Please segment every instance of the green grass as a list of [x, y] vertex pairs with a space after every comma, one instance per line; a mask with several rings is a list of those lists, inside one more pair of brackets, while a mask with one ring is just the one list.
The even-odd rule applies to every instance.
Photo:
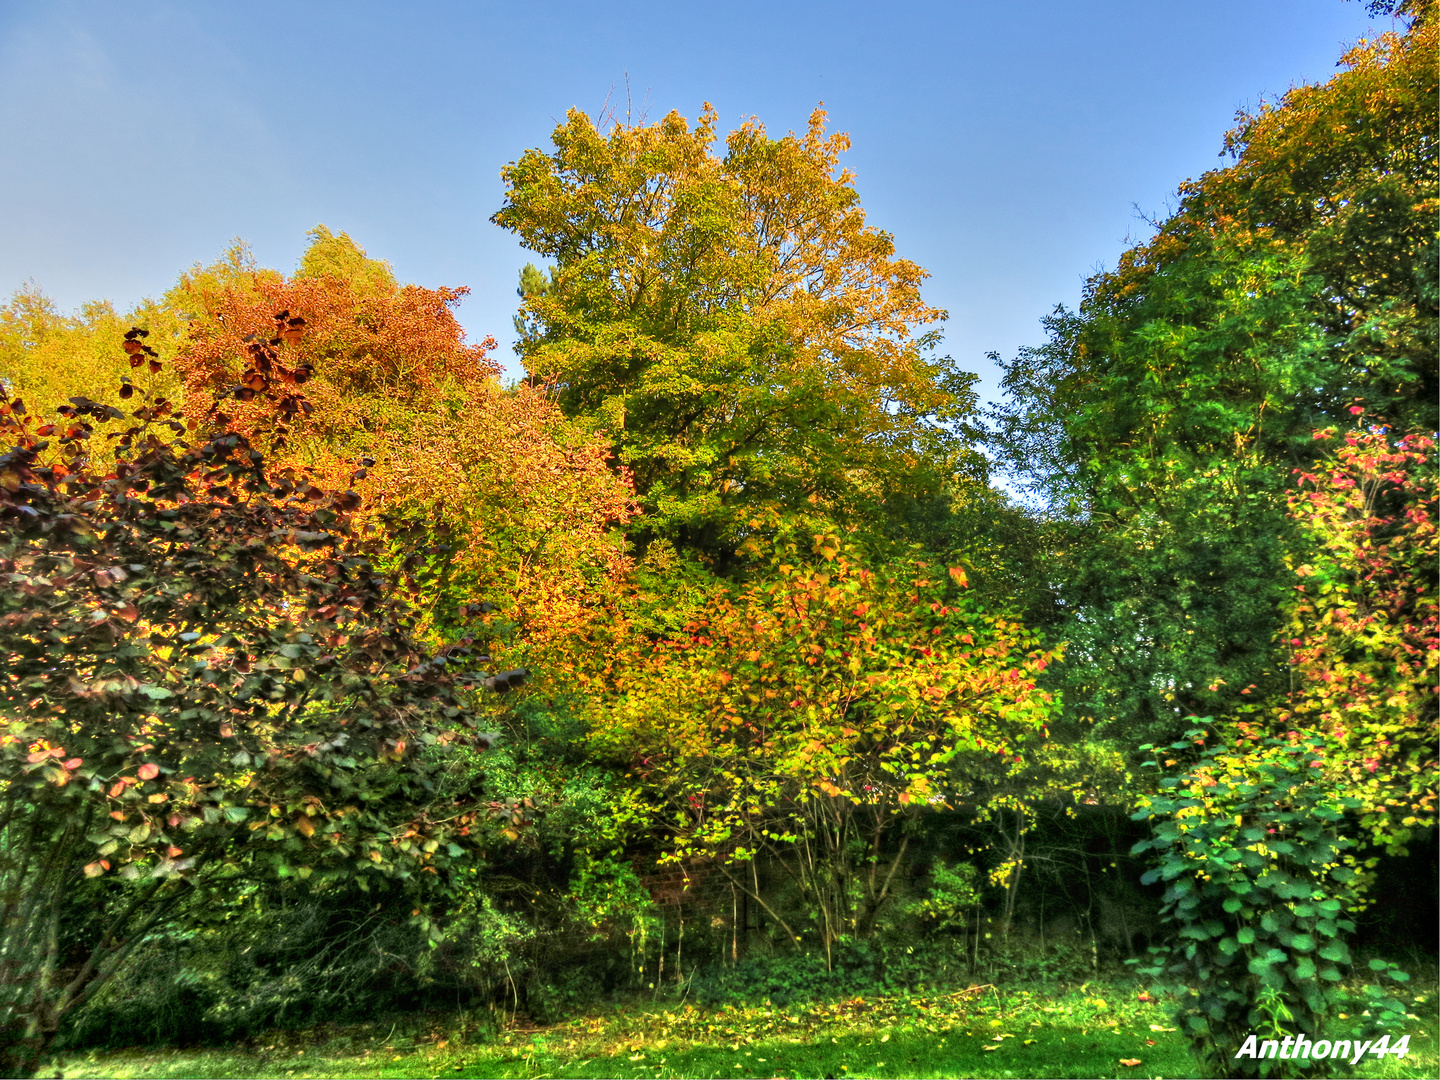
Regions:
[[[477, 1023], [473, 1014], [405, 1018], [392, 1024], [273, 1033], [247, 1049], [135, 1050], [68, 1056], [54, 1066], [67, 1078], [354, 1077], [837, 1077], [1192, 1077], [1200, 1075], [1185, 1043], [1167, 1023], [1168, 1003], [1149, 999], [1133, 981], [1087, 983], [1062, 993], [1026, 987], [975, 987], [952, 993], [847, 998], [785, 1008], [737, 1005], [713, 1008], [651, 1002], [610, 1009], [544, 1028]], [[1435, 993], [1429, 989], [1418, 997], [1409, 1053], [1404, 1060], [1367, 1058], [1356, 1074], [1365, 1077], [1432, 1077], [1437, 1075]]]

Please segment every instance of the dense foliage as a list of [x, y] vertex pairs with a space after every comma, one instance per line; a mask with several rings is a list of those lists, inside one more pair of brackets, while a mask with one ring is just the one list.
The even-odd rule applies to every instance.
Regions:
[[[1274, 1061], [1235, 1054], [1249, 1034], [1282, 1038], [1297, 1031], [1336, 1033], [1338, 987], [1353, 961], [1345, 940], [1356, 928], [1348, 914], [1356, 905], [1358, 877], [1351, 854], [1358, 844], [1342, 834], [1344, 813], [1356, 805], [1322, 782], [1326, 744], [1314, 737], [1258, 738], [1248, 731], [1235, 746], [1213, 746], [1203, 751], [1185, 773], [1160, 780], [1160, 792], [1144, 799], [1137, 815], [1155, 822], [1154, 838], [1136, 847], [1157, 852], [1159, 865], [1146, 876], [1166, 882], [1164, 915], [1179, 926], [1177, 938], [1155, 970], [1180, 996], [1177, 1018], [1211, 1076], [1275, 1075], [1288, 1068], [1304, 1074], [1330, 1072], [1330, 1062]], [[1403, 1023], [1404, 1007], [1391, 997], [1379, 997], [1366, 1014], [1370, 1028]], [[1167, 750], [1182, 757], [1205, 743], [1209, 732], [1197, 728]], [[1403, 983], [1408, 976], [1391, 970], [1392, 978]]]
[[615, 125], [603, 134], [585, 114], [573, 110], [554, 132], [551, 155], [533, 149], [503, 171], [508, 199], [493, 221], [516, 232], [526, 247], [556, 262], [548, 279], [536, 272], [522, 281], [521, 354], [533, 378], [555, 384], [563, 408], [607, 433], [620, 461], [632, 471], [647, 514], [641, 530], [723, 563], [743, 540], [758, 509], [770, 505], [814, 523], [816, 531], [876, 515], [887, 496], [938, 489], [956, 445], [950, 428], [972, 406], [971, 377], [928, 355], [936, 336], [920, 329], [944, 317], [919, 297], [925, 271], [896, 255], [891, 237], [867, 224], [850, 173], [835, 170], [848, 138], [824, 133], [825, 114], [817, 109], [805, 134], [773, 139], [753, 121], [729, 134], [723, 157], [713, 154], [717, 117], [709, 106], [693, 129], [675, 113], [652, 125]]
[[[718, 143], [717, 114], [602, 127], [578, 111], [503, 171], [505, 202], [493, 219], [546, 261], [521, 270], [517, 327], [527, 378], [503, 387], [489, 341], [468, 342], [453, 312], [466, 290], [404, 284], [345, 235], [317, 226], [294, 274], [259, 267], [240, 244], [128, 314], [97, 303], [67, 317], [31, 287], [0, 307], [0, 576], [0, 1065], [32, 1073], [55, 1042], [195, 1029], [217, 1037], [333, 1012], [473, 1000], [543, 1021], [625, 989], [801, 998], [846, 988], [918, 986], [936, 974], [1081, 979], [1152, 944], [1187, 1037], [1213, 1070], [1270, 1067], [1232, 1054], [1246, 1033], [1296, 1034], [1339, 1022], [1337, 986], [1387, 865], [1434, 842], [1437, 798], [1436, 149], [1435, 4], [1372, 4], [1402, 27], [1354, 46], [1337, 75], [1243, 114], [1225, 144], [1232, 162], [1182, 186], [1175, 210], [1007, 366], [1007, 399], [977, 431], [970, 377], [937, 353], [939, 312], [920, 296], [926, 275], [868, 222], [823, 111], [780, 139], [752, 120]], [[1029, 488], [1021, 502], [991, 483], [992, 466]], [[1370, 1019], [1393, 1020], [1399, 1003], [1376, 993]]]
[[1436, 431], [1436, 87], [1434, 6], [1423, 4], [1406, 34], [1384, 33], [1346, 53], [1343, 71], [1322, 85], [1303, 86], [1243, 117], [1225, 143], [1236, 162], [1181, 186], [1178, 209], [1111, 271], [1091, 279], [1079, 312], [1057, 312], [1048, 322], [1050, 341], [1006, 365], [1011, 404], [997, 413], [993, 446], [1029, 483], [1053, 516], [1061, 603], [1057, 631], [1071, 643], [1065, 685], [1071, 709], [1136, 739], [1177, 734], [1189, 714], [1220, 715], [1289, 684], [1285, 664], [1274, 648], [1288, 595], [1286, 558], [1306, 546], [1285, 514], [1290, 471], [1314, 461], [1311, 429], [1348, 421], [1352, 404], [1401, 433]]
[[[0, 414], [14, 447], [0, 459], [0, 509], [5, 525], [0, 563], [7, 580], [0, 623], [3, 664], [0, 747], [5, 763], [0, 919], [6, 1072], [28, 1075], [69, 1013], [97, 991], [147, 933], [240, 874], [348, 879], [373, 873], [404, 878], [440, 873], [471, 846], [465, 839], [491, 815], [474, 790], [445, 793], [443, 745], [476, 740], [459, 687], [481, 683], [463, 646], [433, 656], [412, 638], [416, 619], [395, 587], [379, 576], [349, 527], [355, 492], [324, 490], [296, 471], [272, 469], [244, 437], [223, 427], [211, 435], [156, 393], [128, 411], [77, 396], [52, 419], [37, 424], [17, 397]], [[299, 392], [279, 336], [256, 352], [257, 396], [278, 405]], [[132, 422], [119, 434], [108, 471], [92, 470], [87, 449], [94, 418]], [[141, 329], [123, 339], [133, 366], [161, 368]]]
[[[987, 616], [963, 595], [965, 573], [902, 555], [885, 560], [822, 535], [805, 561], [778, 563], [773, 577], [734, 596], [719, 594], [679, 639], [664, 640], [617, 676], [616, 699], [593, 724], [596, 745], [622, 757], [657, 811], [652, 828], [665, 839], [665, 859], [714, 858], [729, 882], [761, 905], [767, 902], [739, 865], [762, 857], [783, 867], [798, 887], [827, 955], [837, 938], [872, 932], [906, 854], [905, 826], [925, 807], [955, 807], [974, 798], [978, 783], [1017, 772], [1027, 745], [1042, 740], [1052, 701], [1033, 681], [1053, 657], [1018, 625]], [[785, 917], [771, 911], [793, 940], [801, 936]]]
[[1321, 732], [1334, 748], [1328, 756], [1328, 781], [1359, 802], [1362, 825], [1376, 841], [1396, 848], [1435, 819], [1437, 791], [1437, 656], [1440, 652], [1440, 622], [1437, 618], [1437, 484], [1433, 439], [1416, 433], [1396, 439], [1383, 428], [1348, 432], [1341, 441], [1333, 431], [1316, 432], [1319, 444], [1342, 443], [1314, 472], [1303, 473], [1289, 498], [1291, 511], [1310, 543], [1305, 563], [1291, 557], [1296, 581], [1287, 611], [1293, 682], [1275, 720], [1284, 725]]

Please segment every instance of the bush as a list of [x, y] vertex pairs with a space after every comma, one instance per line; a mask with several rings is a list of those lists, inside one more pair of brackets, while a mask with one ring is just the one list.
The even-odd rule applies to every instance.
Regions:
[[[1271, 1038], [1330, 1029], [1339, 987], [1352, 962], [1345, 939], [1356, 928], [1346, 913], [1358, 903], [1358, 875], [1347, 854], [1357, 845], [1342, 833], [1345, 811], [1359, 804], [1336, 794], [1322, 781], [1323, 739], [1292, 732], [1287, 739], [1271, 738], [1241, 749], [1217, 745], [1203, 751], [1193, 766], [1160, 782], [1162, 794], [1147, 797], [1135, 819], [1150, 821], [1155, 835], [1136, 845], [1135, 852], [1153, 851], [1158, 863], [1145, 880], [1167, 882], [1162, 917], [1179, 925], [1177, 942], [1152, 951], [1160, 962], [1145, 972], [1171, 982], [1180, 1002], [1176, 1018], [1206, 1068], [1218, 1076], [1279, 1075], [1279, 1069], [1302, 1075], [1329, 1068], [1330, 1064], [1232, 1056], [1250, 1034]], [[1399, 1018], [1400, 1003], [1371, 990], [1371, 1024]], [[1169, 749], [1179, 757], [1204, 744], [1206, 732], [1196, 729]], [[1405, 980], [1405, 974], [1380, 963], [1392, 979]]]
[[[403, 897], [358, 892], [322, 895], [296, 890], [249, 891], [231, 903], [217, 906], [205, 921], [154, 933], [138, 946], [135, 957], [65, 1029], [62, 1044], [68, 1047], [134, 1045], [196, 1045], [241, 1039], [260, 1029], [299, 1027], [322, 1020], [349, 1021], [390, 1009], [412, 1007], [438, 985], [428, 985], [422, 962], [430, 953], [425, 931], [404, 917]], [[454, 1002], [456, 985], [445, 983], [446, 998]]]

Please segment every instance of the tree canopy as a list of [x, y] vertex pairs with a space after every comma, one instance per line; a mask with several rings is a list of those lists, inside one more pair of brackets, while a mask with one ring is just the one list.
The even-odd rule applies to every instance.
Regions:
[[1188, 716], [1222, 713], [1281, 688], [1288, 678], [1274, 645], [1283, 620], [1287, 553], [1304, 544], [1285, 514], [1291, 471], [1314, 461], [1313, 429], [1349, 420], [1352, 405], [1399, 430], [1436, 430], [1436, 91], [1434, 6], [1427, 5], [1405, 34], [1383, 33], [1346, 53], [1344, 70], [1322, 85], [1302, 86], [1242, 117], [1225, 142], [1234, 163], [1181, 186], [1178, 207], [1150, 239], [1125, 253], [1116, 269], [1092, 278], [1078, 313], [1058, 311], [1047, 323], [1051, 341], [1005, 365], [1010, 403], [995, 413], [994, 449], [1048, 506], [1060, 560], [1050, 573], [1062, 596], [1058, 632], [1073, 642], [1065, 677], [1070, 707], [1140, 737], [1173, 737]]
[[747, 534], [757, 511], [769, 505], [822, 524], [873, 517], [889, 493], [938, 488], [954, 445], [950, 427], [973, 405], [969, 377], [930, 353], [942, 312], [923, 303], [919, 290], [925, 271], [896, 255], [891, 236], [867, 224], [850, 173], [836, 168], [849, 139], [824, 132], [825, 112], [816, 110], [805, 133], [774, 139], [754, 120], [728, 135], [723, 155], [715, 153], [717, 116], [708, 105], [694, 128], [674, 112], [655, 124], [615, 125], [603, 133], [585, 114], [572, 110], [553, 134], [554, 152], [530, 151], [503, 170], [507, 203], [492, 219], [554, 265], [548, 281], [523, 283], [521, 355], [532, 378], [555, 386], [563, 409], [605, 431], [634, 480], [647, 515], [642, 529], [712, 558], [726, 559]]
[[[602, 947], [615, 950], [596, 986], [642, 986], [649, 962], [727, 944], [734, 966], [747, 930], [786, 950], [819, 942], [829, 974], [922, 929], [977, 957], [983, 905], [1003, 930], [1022, 917], [1024, 883], [1060, 897], [1093, 928], [1122, 890], [1123, 807], [1134, 815], [1179, 943], [1161, 965], [1177, 978], [1178, 1021], [1204, 1055], [1264, 1014], [1327, 1019], [1373, 863], [1435, 827], [1437, 801], [1436, 258], [1436, 3], [1374, 0], [1405, 29], [1356, 44], [1335, 76], [1244, 113], [1224, 143], [1230, 161], [1181, 187], [1174, 212], [1044, 323], [1049, 340], [1005, 363], [1007, 399], [977, 430], [971, 377], [936, 352], [943, 314], [921, 298], [926, 275], [868, 220], [820, 109], [803, 132], [773, 138], [753, 119], [721, 139], [716, 113], [600, 126], [578, 110], [504, 171], [505, 203], [493, 218], [539, 258], [520, 272], [517, 328], [527, 378], [502, 386], [492, 340], [468, 341], [454, 310], [466, 290], [409, 285], [345, 234], [317, 225], [293, 274], [259, 266], [240, 242], [125, 315], [100, 302], [68, 315], [27, 286], [0, 313], [0, 873], [0, 1065], [31, 1074], [65, 1023], [150, 950], [241, 956], [239, 924], [269, 926], [268, 901], [360, 905], [406, 937], [414, 987], [448, 964], [456, 985], [541, 1010], [567, 993], [525, 979]], [[682, 906], [673, 954], [643, 874], [714, 875], [732, 910], [696, 919]], [[1090, 811], [1106, 823], [1038, 851], [1034, 832], [1084, 828]], [[1029, 490], [1023, 502], [990, 485], [992, 461]], [[1402, 1006], [1377, 999], [1362, 1023], [1381, 1024]]]

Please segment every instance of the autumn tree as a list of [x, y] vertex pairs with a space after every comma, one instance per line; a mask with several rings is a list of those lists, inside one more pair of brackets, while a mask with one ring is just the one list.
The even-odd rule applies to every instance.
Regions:
[[1433, 436], [1417, 433], [1397, 437], [1383, 427], [1360, 428], [1341, 433], [1331, 429], [1316, 433], [1317, 443], [1329, 451], [1313, 470], [1301, 472], [1289, 498], [1290, 511], [1310, 541], [1305, 552], [1290, 559], [1292, 599], [1286, 607], [1285, 643], [1292, 675], [1289, 690], [1265, 728], [1314, 731], [1329, 747], [1323, 761], [1326, 782], [1354, 803], [1368, 841], [1396, 849], [1436, 821], [1440, 705], [1437, 701], [1437, 672], [1440, 668], [1440, 607], [1437, 603], [1437, 502]]
[[624, 476], [612, 472], [605, 444], [564, 419], [551, 394], [534, 385], [502, 390], [488, 340], [471, 345], [452, 311], [465, 289], [430, 289], [398, 283], [387, 263], [371, 258], [348, 237], [318, 226], [295, 274], [288, 277], [235, 256], [187, 273], [166, 299], [190, 314], [189, 337], [177, 360], [192, 413], [219, 392], [247, 393], [270, 377], [262, 370], [276, 310], [287, 313], [286, 360], [302, 378], [307, 407], [283, 416], [260, 399], [227, 401], [224, 423], [281, 459], [355, 485], [364, 498], [360, 526], [376, 530], [387, 548], [382, 564], [419, 560], [417, 572], [425, 584], [427, 632], [451, 637], [493, 632], [527, 655], [549, 649], [574, 660], [582, 636], [608, 622], [607, 608], [628, 565], [623, 543], [613, 531], [633, 514], [633, 497]]
[[1344, 70], [1322, 85], [1303, 86], [1243, 117], [1225, 143], [1235, 162], [1182, 185], [1178, 208], [1147, 241], [1126, 252], [1115, 270], [1092, 278], [1078, 313], [1058, 311], [1045, 323], [1051, 340], [1006, 364], [1010, 404], [996, 412], [993, 448], [1046, 505], [1055, 561], [1044, 573], [1060, 594], [1051, 631], [1073, 642], [1063, 674], [1068, 708], [1127, 737], [1169, 738], [1186, 725], [1186, 715], [1218, 715], [1285, 690], [1286, 664], [1275, 648], [1288, 595], [1286, 558], [1308, 543], [1285, 510], [1290, 473], [1314, 461], [1312, 429], [1345, 420], [1356, 401], [1401, 429], [1435, 430], [1436, 275], [1434, 218], [1437, 190], [1434, 4], [1423, 4], [1405, 34], [1381, 34], [1346, 53]]
[[[144, 300], [127, 312], [118, 312], [109, 301], [92, 301], [67, 316], [36, 286], [28, 285], [16, 291], [0, 309], [0, 378], [13, 394], [32, 403], [58, 404], [73, 397], [102, 398], [111, 395], [124, 377], [158, 395], [177, 399], [180, 384], [171, 364], [153, 372], [143, 364], [138, 371], [129, 364], [131, 358], [113, 346], [132, 325], [147, 329], [153, 348], [167, 356], [173, 355], [187, 328], [183, 316], [162, 301]], [[103, 438], [120, 423], [92, 417], [101, 436], [94, 441], [92, 456], [103, 460], [114, 440]]]
[[319, 225], [295, 275], [289, 276], [232, 259], [187, 273], [166, 299], [189, 314], [188, 337], [175, 362], [184, 384], [184, 404], [192, 413], [203, 414], [216, 394], [237, 386], [274, 330], [272, 318], [280, 310], [299, 321], [290, 332], [297, 340], [296, 360], [313, 413], [279, 416], [258, 397], [233, 401], [226, 409], [229, 427], [258, 443], [282, 438], [289, 447], [287, 456], [312, 465], [344, 468], [343, 459], [364, 456], [375, 435], [408, 429], [417, 416], [450, 406], [457, 411], [473, 388], [499, 373], [483, 344], [469, 344], [451, 309], [468, 290], [400, 285], [386, 263], [371, 259], [343, 232], [337, 236]]
[[620, 758], [657, 808], [654, 824], [665, 839], [664, 858], [710, 857], [735, 886], [769, 911], [796, 941], [800, 937], [745, 865], [758, 858], [772, 860], [789, 874], [808, 908], [826, 955], [841, 935], [868, 934], [894, 890], [908, 840], [902, 827], [928, 806], [956, 808], [1021, 770], [1026, 756], [1043, 741], [1053, 702], [1034, 680], [1056, 657], [1016, 623], [986, 615], [966, 594], [964, 573], [905, 553], [860, 551], [831, 536], [819, 536], [810, 551], [780, 552], [773, 574], [713, 601], [684, 633], [628, 660], [616, 675], [614, 696], [596, 703], [592, 741], [599, 753]]
[[575, 109], [553, 133], [554, 152], [532, 150], [504, 169], [506, 205], [491, 219], [555, 265], [543, 287], [524, 288], [519, 349], [532, 380], [555, 387], [564, 412], [605, 433], [634, 480], [646, 514], [640, 538], [665, 537], [679, 548], [724, 563], [751, 531], [758, 509], [776, 506], [796, 520], [830, 523], [873, 519], [891, 493], [938, 487], [955, 447], [950, 428], [971, 406], [970, 379], [930, 352], [942, 313], [920, 299], [924, 270], [897, 256], [891, 236], [867, 224], [850, 172], [836, 169], [849, 139], [824, 132], [825, 112], [816, 110], [805, 132], [774, 139], [754, 120], [733, 131], [717, 154], [717, 114], [708, 105], [694, 128], [674, 112], [656, 124], [616, 124], [606, 133]]
[[[469, 688], [509, 687], [523, 674], [476, 671], [483, 659], [460, 645], [435, 655], [415, 641], [420, 622], [399, 576], [388, 580], [375, 571], [374, 550], [352, 529], [357, 493], [318, 486], [303, 470], [272, 466], [246, 438], [221, 424], [207, 429], [162, 396], [131, 390], [126, 409], [78, 397], [49, 418], [35, 418], [18, 397], [0, 406], [0, 422], [12, 447], [0, 457], [0, 567], [9, 585], [0, 598], [0, 1053], [7, 1075], [32, 1075], [65, 1019], [120, 970], [138, 943], [237, 874], [351, 882], [376, 874], [418, 886], [472, 852], [493, 814], [476, 789], [446, 790], [447, 748], [476, 743]], [[266, 386], [252, 386], [251, 414], [301, 393], [289, 318], [274, 319]], [[98, 421], [122, 423], [111, 462], [96, 470], [87, 449]], [[137, 328], [124, 337], [126, 363], [160, 363]], [[416, 892], [418, 918], [429, 904]]]

